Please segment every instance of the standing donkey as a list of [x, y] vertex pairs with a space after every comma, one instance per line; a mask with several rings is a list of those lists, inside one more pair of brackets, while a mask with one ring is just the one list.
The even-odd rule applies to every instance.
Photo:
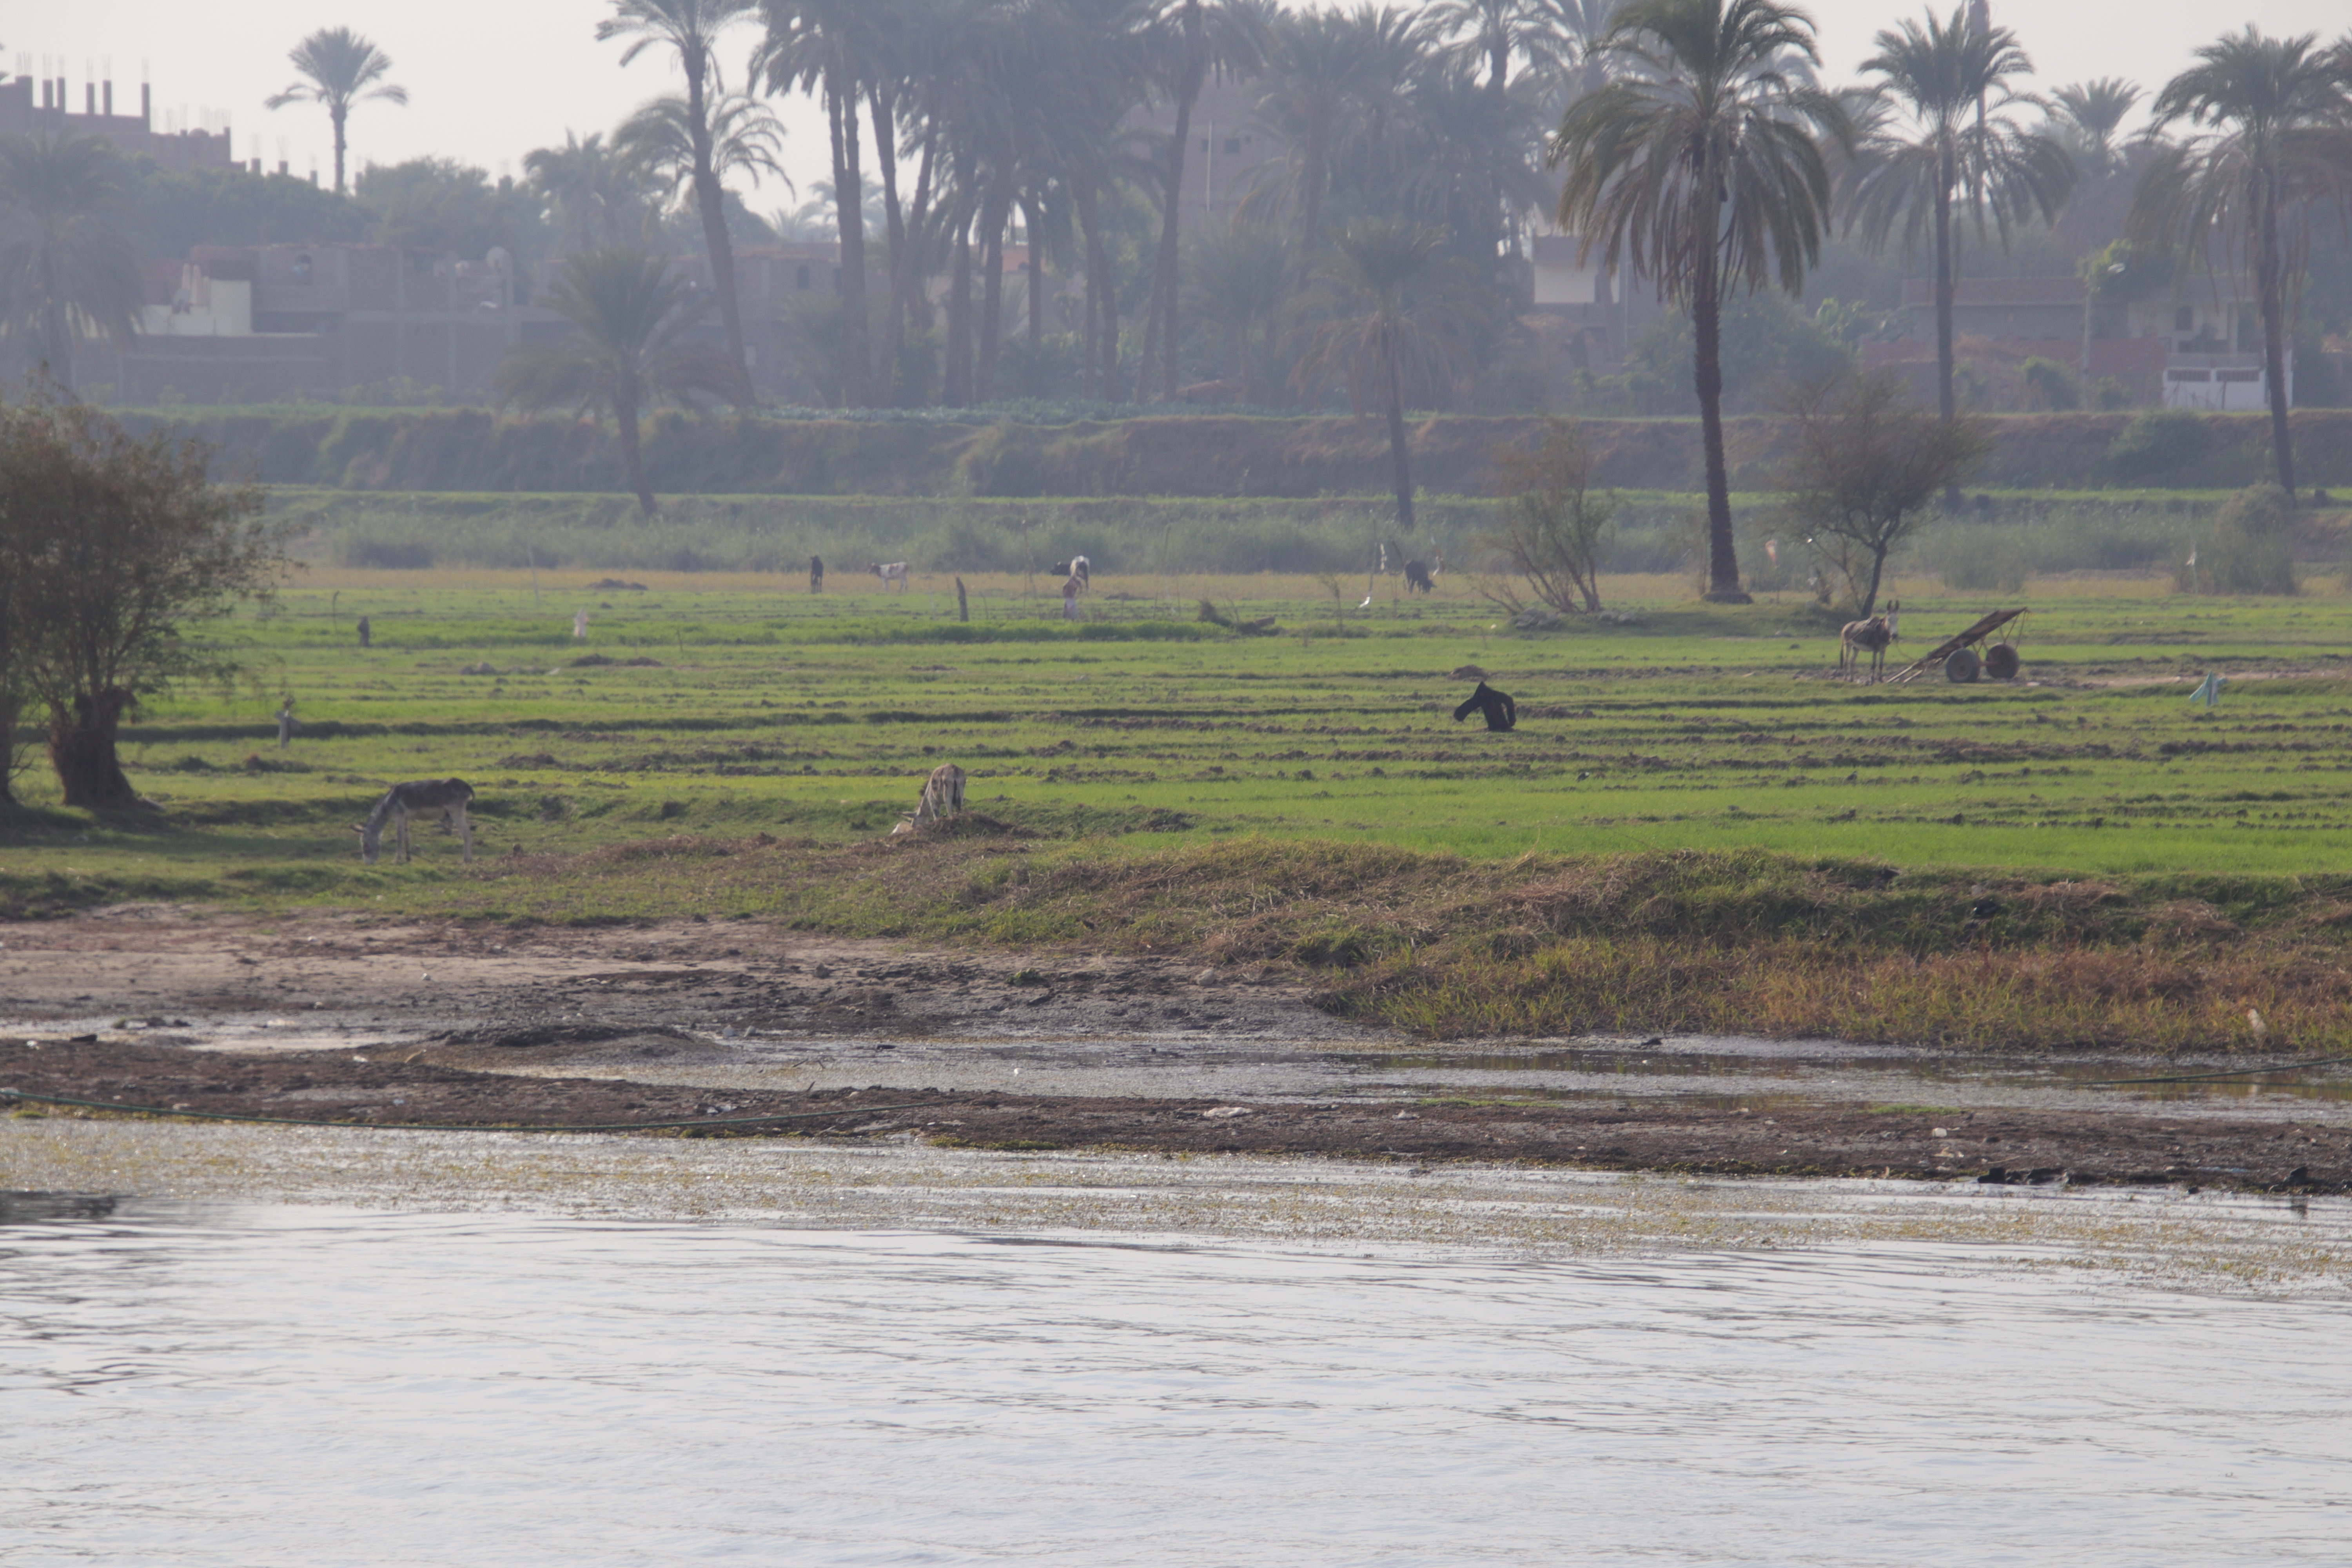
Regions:
[[354, 829], [362, 836], [363, 862], [372, 865], [377, 861], [383, 830], [388, 822], [394, 830], [397, 862], [405, 863], [412, 858], [408, 826], [413, 817], [446, 819], [460, 836], [465, 862], [472, 861], [472, 835], [466, 809], [475, 795], [472, 787], [460, 779], [411, 781], [394, 784], [375, 806], [363, 825]]
[[958, 765], [947, 763], [936, 767], [926, 782], [915, 813], [905, 816], [892, 830], [892, 837], [909, 833], [961, 812], [964, 806], [967, 775]]
[[1842, 628], [1839, 667], [1841, 677], [1849, 679], [1859, 673], [1863, 653], [1870, 656], [1870, 682], [1875, 684], [1882, 675], [1887, 647], [1898, 637], [1899, 600], [1890, 600], [1885, 612], [1861, 621], [1847, 624]]

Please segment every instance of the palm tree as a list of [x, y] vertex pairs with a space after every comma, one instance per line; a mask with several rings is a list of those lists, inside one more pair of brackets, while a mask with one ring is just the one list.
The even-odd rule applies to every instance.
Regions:
[[335, 190], [339, 195], [345, 192], [346, 128], [349, 112], [357, 102], [376, 99], [405, 106], [409, 99], [404, 88], [381, 81], [391, 68], [392, 59], [368, 39], [347, 27], [322, 28], [302, 39], [288, 57], [304, 79], [266, 100], [266, 107], [273, 110], [291, 102], [315, 102], [328, 109], [333, 132]]
[[1322, 237], [1321, 205], [1332, 182], [1334, 167], [1349, 147], [1361, 147], [1370, 133], [1377, 104], [1392, 100], [1403, 68], [1419, 49], [1422, 20], [1364, 2], [1352, 10], [1307, 10], [1281, 13], [1274, 21], [1256, 114], [1286, 150], [1281, 163], [1268, 166], [1273, 177], [1244, 203], [1244, 216], [1254, 218], [1272, 205], [1286, 205], [1297, 232], [1292, 256], [1303, 290], [1314, 273]]
[[1439, 0], [1430, 7], [1430, 20], [1441, 34], [1459, 37], [1448, 51], [1462, 63], [1485, 68], [1484, 90], [1499, 98], [1506, 89], [1511, 59], [1524, 57], [1530, 68], [1549, 73], [1564, 69], [1574, 49], [1559, 0]]
[[720, 90], [706, 107], [702, 152], [698, 153], [692, 108], [686, 99], [670, 95], [647, 101], [616, 130], [614, 147], [625, 173], [676, 193], [695, 191], [698, 161], [706, 161], [725, 195], [727, 180], [740, 174], [758, 184], [761, 174], [772, 174], [793, 189], [780, 163], [783, 129], [772, 114], [750, 96]]
[[1268, 40], [1270, 7], [1255, 0], [1165, 0], [1160, 14], [1163, 90], [1176, 102], [1174, 132], [1168, 144], [1168, 174], [1162, 192], [1163, 216], [1151, 301], [1148, 310], [1138, 386], [1139, 398], [1144, 394], [1152, 365], [1155, 341], [1160, 349], [1161, 396], [1173, 402], [1177, 387], [1180, 202], [1192, 109], [1212, 70], [1253, 74], [1264, 60]]
[[79, 135], [64, 139], [21, 137], [0, 138], [0, 335], [22, 341], [31, 367], [46, 366], [50, 378], [70, 392], [74, 343], [79, 334], [104, 335], [121, 341], [134, 333], [143, 298], [139, 250], [129, 231], [131, 201], [123, 166], [107, 142]]
[[2095, 178], [2115, 171], [2124, 160], [2117, 135], [2121, 123], [2144, 95], [2137, 85], [2119, 79], [2105, 78], [2057, 89], [2052, 95], [2053, 119], [2063, 123], [2063, 136], [2082, 178]]
[[523, 158], [526, 175], [549, 205], [562, 229], [561, 249], [566, 253], [620, 245], [632, 238], [640, 238], [652, 204], [616, 149], [607, 145], [599, 132], [583, 138], [569, 130], [563, 146], [535, 149]]
[[2031, 60], [2007, 28], [1971, 26], [1964, 7], [1941, 23], [1933, 13], [1875, 36], [1875, 54], [1862, 68], [1879, 74], [1871, 126], [1849, 168], [1849, 228], [1860, 226], [1874, 246], [1883, 247], [1898, 219], [1903, 222], [1906, 253], [1915, 253], [1925, 235], [1935, 255], [1940, 416], [1955, 417], [1953, 306], [1956, 287], [1954, 217], [1969, 218], [1981, 239], [1990, 220], [2005, 249], [2014, 225], [2037, 213], [2046, 222], [2054, 218], [2074, 182], [2074, 166], [2058, 140], [2022, 127], [2002, 111], [2011, 103], [2031, 102], [2011, 92], [2007, 79], [2032, 71]]
[[1622, 261], [1655, 279], [1663, 297], [1687, 309], [1693, 321], [1695, 388], [1700, 407], [1708, 493], [1709, 601], [1744, 603], [1732, 532], [1722, 424], [1721, 310], [1725, 290], [1743, 284], [1751, 293], [1775, 279], [1793, 295], [1818, 255], [1830, 214], [1831, 181], [1820, 138], [1846, 139], [1850, 128], [1841, 106], [1791, 65], [1818, 64], [1811, 21], [1801, 11], [1764, 0], [1632, 0], [1594, 49], [1638, 68], [1581, 96], [1569, 107], [1547, 152], [1548, 163], [1568, 172], [1556, 215], [1564, 230], [1580, 236], [1580, 255], [1602, 250], [1612, 270]]
[[638, 248], [610, 248], [571, 257], [546, 302], [572, 325], [572, 334], [554, 344], [521, 344], [509, 351], [494, 378], [501, 401], [533, 411], [567, 407], [615, 417], [625, 471], [645, 513], [657, 510], [646, 473], [640, 446], [640, 416], [665, 402], [689, 405], [702, 396], [744, 404], [751, 392], [733, 358], [710, 346], [684, 340], [708, 311], [709, 302], [670, 274], [663, 258]]
[[1185, 292], [1187, 310], [1223, 335], [1243, 404], [1257, 405], [1256, 356], [1250, 341], [1253, 332], [1261, 333], [1261, 342], [1271, 346], [1286, 296], [1284, 285], [1286, 268], [1280, 239], [1263, 230], [1239, 226], [1227, 234], [1210, 237], [1195, 247]]
[[1400, 532], [1409, 539], [1416, 530], [1402, 408], [1408, 377], [1432, 378], [1465, 362], [1462, 342], [1484, 314], [1484, 302], [1458, 263], [1444, 258], [1444, 232], [1426, 225], [1372, 218], [1347, 226], [1333, 237], [1329, 258], [1318, 267], [1314, 317], [1292, 384], [1311, 397], [1337, 380], [1344, 380], [1356, 408], [1380, 407], [1386, 415]]
[[675, 51], [686, 83], [684, 123], [692, 156], [692, 185], [730, 356], [735, 361], [740, 384], [748, 390], [751, 381], [743, 338], [723, 190], [712, 156], [709, 95], [717, 86], [717, 64], [712, 53], [718, 37], [751, 10], [755, 0], [613, 0], [614, 14], [598, 24], [597, 39], [628, 38], [621, 61], [625, 67], [646, 49], [659, 46]]
[[2314, 35], [2272, 39], [2250, 26], [2197, 51], [2200, 63], [2169, 81], [2156, 100], [2153, 121], [2158, 129], [2184, 121], [2199, 131], [2186, 141], [2163, 148], [2143, 175], [2130, 214], [2134, 237], [2178, 245], [2191, 266], [2210, 265], [2218, 254], [2234, 265], [2251, 264], [2258, 291], [2275, 457], [2280, 485], [2293, 497], [2295, 486], [2285, 386], [2285, 339], [2294, 283], [2303, 274], [2315, 216], [2327, 204], [2352, 213], [2352, 40], [2322, 51]]

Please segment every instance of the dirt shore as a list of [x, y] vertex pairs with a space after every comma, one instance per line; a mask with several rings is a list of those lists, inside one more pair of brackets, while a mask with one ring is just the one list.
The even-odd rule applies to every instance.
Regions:
[[0, 1089], [20, 1091], [19, 1114], [110, 1115], [112, 1107], [379, 1126], [592, 1127], [664, 1122], [647, 1135], [866, 1137], [906, 1134], [969, 1147], [1297, 1153], [1412, 1162], [1534, 1161], [1606, 1169], [2190, 1185], [2338, 1193], [2352, 1186], [2352, 1108], [2335, 1099], [2256, 1114], [2211, 1106], [2076, 1109], [2043, 1101], [1913, 1108], [1834, 1093], [1541, 1098], [1272, 1077], [1253, 1063], [1376, 1058], [1409, 1046], [1318, 1012], [1310, 976], [1278, 967], [1218, 971], [1179, 958], [908, 950], [735, 923], [677, 922], [593, 930], [382, 924], [343, 914], [257, 921], [217, 913], [139, 906], [0, 929]]

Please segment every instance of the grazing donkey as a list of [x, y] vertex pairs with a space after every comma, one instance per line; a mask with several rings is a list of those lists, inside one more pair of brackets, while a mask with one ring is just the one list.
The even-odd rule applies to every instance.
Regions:
[[940, 765], [932, 772], [924, 787], [916, 811], [904, 816], [892, 831], [893, 836], [908, 833], [963, 811], [967, 776], [958, 765], [949, 763]]
[[378, 858], [383, 829], [388, 822], [394, 830], [397, 862], [405, 863], [412, 858], [408, 826], [412, 818], [443, 819], [452, 825], [461, 838], [465, 861], [472, 860], [472, 834], [466, 808], [476, 792], [461, 779], [409, 781], [394, 784], [375, 806], [363, 825], [354, 829], [362, 836], [363, 862], [373, 865]]
[[904, 593], [908, 584], [908, 563], [902, 561], [889, 563], [869, 563], [868, 570], [887, 586], [895, 582]]
[[1841, 677], [1851, 678], [1859, 672], [1863, 654], [1866, 652], [1870, 658], [1870, 681], [1874, 684], [1881, 677], [1888, 647], [1898, 636], [1899, 601], [1890, 600], [1885, 612], [1861, 621], [1847, 624], [1842, 628], [1839, 667]]

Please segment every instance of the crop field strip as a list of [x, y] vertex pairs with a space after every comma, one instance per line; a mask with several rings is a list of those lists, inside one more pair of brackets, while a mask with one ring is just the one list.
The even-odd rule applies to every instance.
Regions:
[[[2102, 873], [2213, 869], [2284, 873], [2346, 866], [2352, 678], [2330, 630], [2347, 622], [2342, 601], [2237, 602], [2038, 593], [2024, 685], [1846, 687], [1833, 680], [1834, 630], [1794, 603], [1727, 613], [1634, 604], [1642, 623], [1514, 635], [1456, 579], [1436, 601], [1335, 614], [1316, 579], [1184, 580], [1176, 606], [1207, 595], [1279, 620], [1279, 635], [1239, 637], [1198, 626], [1160, 600], [1094, 595], [1085, 626], [1020, 617], [1021, 578], [982, 579], [971, 626], [952, 621], [952, 592], [779, 593], [774, 579], [665, 580], [642, 594], [544, 583], [536, 614], [527, 586], [457, 576], [333, 574], [289, 591], [270, 618], [240, 622], [263, 687], [233, 696], [189, 691], [130, 731], [126, 764], [188, 836], [96, 833], [67, 859], [277, 859], [361, 873], [344, 829], [391, 778], [458, 775], [477, 784], [488, 850], [588, 848], [649, 833], [789, 833], [832, 844], [884, 833], [940, 760], [968, 769], [976, 803], [1061, 837], [1191, 831], [1353, 838], [1473, 856], [1752, 846], [1794, 853], [1877, 856], [1900, 864], [1994, 865]], [[1500, 736], [1448, 716], [1471, 686], [1458, 668], [1482, 668], [1520, 703], [1520, 729]], [[1921, 652], [1979, 606], [1914, 599], [1900, 650]], [[2233, 680], [2217, 712], [2190, 710], [2186, 678], [2208, 667], [2290, 678]], [[281, 757], [266, 717], [289, 690], [306, 726]], [[350, 626], [368, 612], [376, 646], [359, 650]], [[584, 646], [569, 637], [575, 605], [592, 615]]]

